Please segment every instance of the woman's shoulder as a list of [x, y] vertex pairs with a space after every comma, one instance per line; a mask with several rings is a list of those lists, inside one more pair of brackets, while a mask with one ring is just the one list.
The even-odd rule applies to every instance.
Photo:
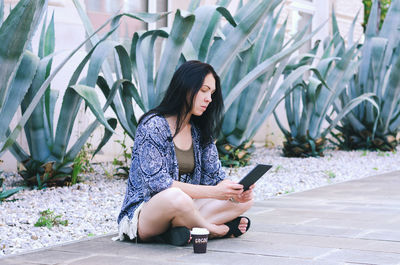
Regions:
[[144, 129], [152, 129], [156, 127], [159, 128], [165, 127], [166, 123], [166, 121], [164, 117], [156, 113], [152, 113], [147, 115], [140, 121], [140, 124], [138, 125]]
[[136, 136], [135, 139], [139, 138], [140, 139], [146, 139], [150, 138], [157, 142], [164, 142], [169, 139], [169, 135], [168, 124], [164, 117], [157, 114], [149, 114], [144, 117], [140, 122], [136, 132]]

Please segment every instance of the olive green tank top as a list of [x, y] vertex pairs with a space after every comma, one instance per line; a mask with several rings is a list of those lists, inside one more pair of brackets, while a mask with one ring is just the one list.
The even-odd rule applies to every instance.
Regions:
[[179, 171], [179, 176], [186, 174], [192, 173], [195, 165], [194, 158], [193, 143], [190, 148], [191, 149], [185, 150], [183, 150], [179, 149], [174, 143], [176, 155], [178, 163]]

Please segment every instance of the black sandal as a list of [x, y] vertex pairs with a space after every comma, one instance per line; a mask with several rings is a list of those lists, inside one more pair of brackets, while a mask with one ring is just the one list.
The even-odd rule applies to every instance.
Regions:
[[185, 227], [181, 226], [179, 227], [173, 227], [168, 229], [167, 231], [160, 235], [154, 238], [157, 243], [165, 243], [170, 244], [176, 246], [183, 246], [188, 244], [190, 239], [190, 230]]
[[237, 237], [241, 236], [243, 234], [239, 229], [238, 227], [242, 218], [246, 218], [248, 221], [246, 229], [246, 233], [250, 227], [250, 220], [248, 217], [244, 216], [240, 216], [224, 224], [229, 227], [229, 230], [226, 235], [225, 235], [221, 238], [228, 238], [232, 236]]

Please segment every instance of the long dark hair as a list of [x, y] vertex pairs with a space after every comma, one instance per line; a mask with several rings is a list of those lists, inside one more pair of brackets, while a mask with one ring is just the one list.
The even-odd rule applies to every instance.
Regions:
[[[220, 79], [211, 65], [195, 60], [184, 62], [178, 69], [177, 69], [173, 76], [168, 88], [160, 105], [146, 113], [140, 118], [139, 123], [143, 120], [143, 118], [151, 114], [160, 115], [174, 115], [177, 117], [175, 134], [172, 136], [175, 137], [180, 130], [184, 119], [193, 107], [193, 99], [203, 84], [205, 77], [211, 73], [215, 80], [216, 89], [212, 96], [212, 101], [208, 106], [205, 112], [200, 116], [191, 115], [191, 122], [201, 131], [201, 144], [208, 144], [217, 138], [220, 128], [224, 108], [220, 82]], [[188, 94], [190, 99], [188, 102]]]

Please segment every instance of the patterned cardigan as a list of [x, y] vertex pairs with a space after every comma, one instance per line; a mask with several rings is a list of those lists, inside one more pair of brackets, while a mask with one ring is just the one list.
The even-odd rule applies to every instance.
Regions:
[[[170, 187], [174, 180], [192, 184], [209, 185], [215, 185], [225, 178], [225, 174], [219, 161], [217, 149], [214, 143], [211, 143], [206, 146], [201, 146], [200, 141], [200, 131], [192, 124], [191, 130], [193, 142], [193, 147], [195, 159], [195, 165], [193, 174], [183, 175], [179, 180], [178, 165], [171, 133], [168, 122], [164, 117], [156, 115], [149, 115], [142, 120], [137, 129], [133, 148], [130, 172], [126, 192], [121, 211], [118, 217], [118, 224], [125, 218], [125, 222], [133, 221], [135, 211], [141, 203], [149, 201], [152, 196]], [[136, 236], [136, 231], [131, 231], [131, 238]], [[136, 230], [136, 224], [134, 224], [135, 230]]]

